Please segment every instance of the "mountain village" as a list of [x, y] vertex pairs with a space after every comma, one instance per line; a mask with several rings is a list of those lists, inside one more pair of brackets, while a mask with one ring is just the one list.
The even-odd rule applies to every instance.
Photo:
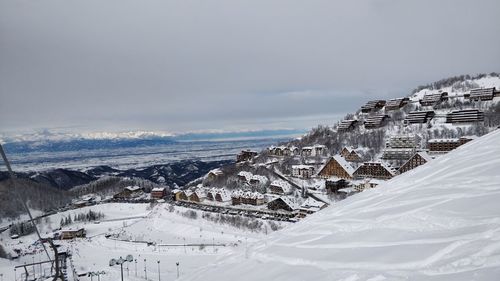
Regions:
[[[339, 122], [327, 131], [328, 138], [340, 140], [333, 147], [319, 141], [311, 140], [305, 142], [300, 139], [268, 148], [263, 152], [244, 150], [236, 156], [236, 165], [211, 170], [199, 183], [189, 185], [184, 189], [154, 188], [149, 197], [144, 190], [130, 187], [108, 199], [114, 202], [160, 200], [159, 202], [172, 201], [177, 205], [207, 211], [281, 221], [295, 222], [355, 193], [377, 186], [381, 183], [425, 164], [488, 132], [491, 124], [498, 121], [489, 111], [496, 106], [500, 100], [499, 78], [487, 76], [475, 80], [472, 84], [485, 86], [471, 89], [470, 81], [455, 82], [450, 86], [434, 90], [426, 88], [410, 96], [387, 100], [372, 100], [361, 106], [358, 112]], [[374, 132], [385, 133], [377, 136], [382, 141], [371, 146], [354, 145], [348, 139], [365, 136], [372, 137]], [[445, 136], [441, 131], [447, 131], [452, 133]]]
[[[102, 271], [91, 271], [106, 262], [104, 257], [97, 263], [81, 257], [78, 251], [93, 251], [101, 245], [124, 253], [135, 247], [135, 252], [144, 255], [144, 270], [141, 276], [137, 268], [138, 258], [131, 259], [130, 263], [135, 262], [135, 280], [148, 278], [146, 257], [157, 256], [158, 280], [160, 276], [160, 258], [172, 264], [176, 258], [177, 270], [168, 272], [170, 277], [179, 276], [179, 259], [183, 256], [182, 264], [188, 264], [191, 271], [201, 263], [208, 263], [217, 252], [225, 253], [241, 245], [247, 245], [247, 240], [256, 241], [270, 230], [275, 231], [305, 219], [318, 212], [325, 212], [341, 200], [379, 185], [436, 160], [453, 150], [498, 128], [500, 124], [500, 77], [484, 75], [473, 79], [451, 80], [440, 86], [426, 87], [415, 92], [411, 96], [388, 100], [372, 100], [361, 106], [355, 114], [350, 114], [332, 126], [320, 126], [302, 137], [270, 147], [261, 151], [243, 150], [236, 156], [235, 163], [211, 170], [205, 176], [182, 187], [129, 185], [111, 194], [90, 193], [79, 196], [69, 205], [37, 216], [35, 220], [45, 226], [42, 240], [33, 242], [33, 230], [27, 220], [1, 226], [0, 233], [5, 239], [11, 263], [0, 266], [14, 266], [12, 261], [22, 260], [24, 264], [15, 264], [13, 276], [31, 280], [51, 274], [53, 268], [48, 268], [45, 260], [35, 261], [35, 255], [41, 255], [45, 241], [60, 240], [53, 247], [65, 246], [59, 249], [58, 263], [66, 276], [73, 276], [73, 280], [90, 280]], [[54, 228], [51, 218], [61, 221]], [[194, 256], [199, 256], [199, 261], [189, 264]], [[10, 228], [9, 237], [4, 236]], [[127, 276], [131, 275], [127, 266]]]

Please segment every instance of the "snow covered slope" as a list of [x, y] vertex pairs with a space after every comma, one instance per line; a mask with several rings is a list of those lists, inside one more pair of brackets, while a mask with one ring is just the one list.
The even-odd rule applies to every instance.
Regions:
[[252, 245], [246, 254], [232, 255], [215, 262], [181, 280], [352, 280], [499, 280], [500, 276], [500, 129], [485, 136], [467, 144], [444, 156], [392, 180], [380, 187], [353, 196], [269, 237]]

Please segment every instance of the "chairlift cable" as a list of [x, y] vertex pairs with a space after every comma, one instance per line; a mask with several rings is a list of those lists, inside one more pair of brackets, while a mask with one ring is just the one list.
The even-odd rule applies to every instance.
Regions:
[[14, 190], [14, 194], [16, 195], [18, 200], [21, 201], [22, 204], [29, 216], [31, 222], [42, 245], [47, 256], [49, 261], [52, 262], [52, 260], [49, 254], [45, 245], [42, 241], [42, 239], [40, 233], [36, 224], [33, 219], [31, 212], [25, 202], [21, 197], [16, 186], [16, 177], [14, 173], [11, 168], [10, 164], [4, 151], [2, 144], [0, 142], [0, 153], [7, 168], [9, 175], [9, 180], [11, 185]]

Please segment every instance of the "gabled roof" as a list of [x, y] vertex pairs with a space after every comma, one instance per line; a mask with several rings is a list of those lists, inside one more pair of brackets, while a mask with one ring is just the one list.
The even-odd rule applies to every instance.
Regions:
[[312, 211], [316, 212], [317, 211], [326, 206], [327, 204], [321, 201], [315, 200], [314, 198], [310, 197], [308, 197], [300, 207], [300, 209]]
[[258, 192], [254, 192], [248, 191], [242, 194], [241, 197], [251, 199], [264, 199], [264, 195]]
[[165, 188], [163, 187], [157, 187], [155, 188], [154, 189], [153, 187], [152, 192], [161, 192], [165, 191]]
[[269, 181], [267, 177], [260, 175], [251, 175], [253, 176], [249, 179], [252, 180], [258, 181], [262, 184], [266, 184]]
[[332, 160], [332, 159], [336, 161], [349, 175], [350, 176], [352, 177], [355, 170], [354, 169], [342, 156], [337, 154], [330, 158], [330, 160], [322, 166], [319, 170], [318, 174], [320, 174], [323, 170]]
[[194, 192], [198, 197], [199, 198], [207, 197], [206, 196], [206, 194], [203, 189], [199, 188], [194, 191]]
[[395, 176], [396, 174], [396, 170], [391, 166], [387, 163], [382, 161], [378, 161], [378, 163], [380, 163], [382, 167], [388, 171], [389, 171], [392, 176]]
[[243, 192], [242, 190], [235, 190], [231, 195], [232, 198], [240, 198], [242, 196]]
[[223, 173], [221, 169], [219, 168], [215, 169], [214, 169], [210, 171], [209, 170], [209, 174], [211, 173], [215, 175], [222, 175]]
[[249, 172], [245, 171], [240, 171], [238, 174], [238, 176], [245, 177], [245, 180], [248, 181], [252, 178], [253, 174]]
[[359, 166], [357, 170], [361, 169], [365, 166], [372, 165], [379, 165], [386, 170], [393, 176], [396, 176], [396, 170], [391, 166], [385, 162], [381, 161], [374, 161], [370, 162], [365, 162], [361, 165]]
[[426, 151], [423, 151], [415, 153], [417, 154], [421, 157], [428, 162], [432, 160], [433, 159]]
[[283, 196], [282, 196], [270, 201], [273, 202], [279, 200], [283, 201], [286, 205], [290, 207], [290, 209], [295, 210], [299, 209], [299, 205], [289, 197]]
[[434, 159], [425, 151], [421, 151], [416, 153], [402, 165], [401, 166], [399, 169], [400, 173], [402, 170], [403, 172], [407, 171], [406, 169], [406, 165], [410, 164], [411, 162], [417, 155], [423, 158], [426, 162], [427, 163]]
[[219, 188], [216, 194], [215, 193], [216, 197], [218, 194], [222, 199], [222, 201], [227, 201], [231, 200], [231, 194], [229, 194], [229, 193], [226, 189], [222, 188], [220, 190]]
[[354, 148], [350, 146], [346, 146], [341, 150], [345, 150], [344, 149], [348, 151], [350, 153], [355, 150], [354, 149]]
[[291, 188], [291, 184], [283, 180], [275, 180], [269, 185], [274, 186], [281, 187], [285, 194], [286, 193], [290, 192]]

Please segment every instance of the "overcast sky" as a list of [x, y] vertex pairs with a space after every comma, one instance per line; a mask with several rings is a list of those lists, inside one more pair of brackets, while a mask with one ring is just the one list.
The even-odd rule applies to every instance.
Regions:
[[331, 124], [346, 113], [352, 112], [369, 99], [405, 96], [416, 86], [454, 75], [500, 71], [500, 0], [452, 0], [306, 1], [213, 1], [85, 0], [79, 1], [59, 0], [0, 0], [0, 130], [11, 131], [61, 127], [89, 131], [161, 130], [174, 132], [211, 129], [228, 130], [286, 128], [306, 128], [319, 124]]

